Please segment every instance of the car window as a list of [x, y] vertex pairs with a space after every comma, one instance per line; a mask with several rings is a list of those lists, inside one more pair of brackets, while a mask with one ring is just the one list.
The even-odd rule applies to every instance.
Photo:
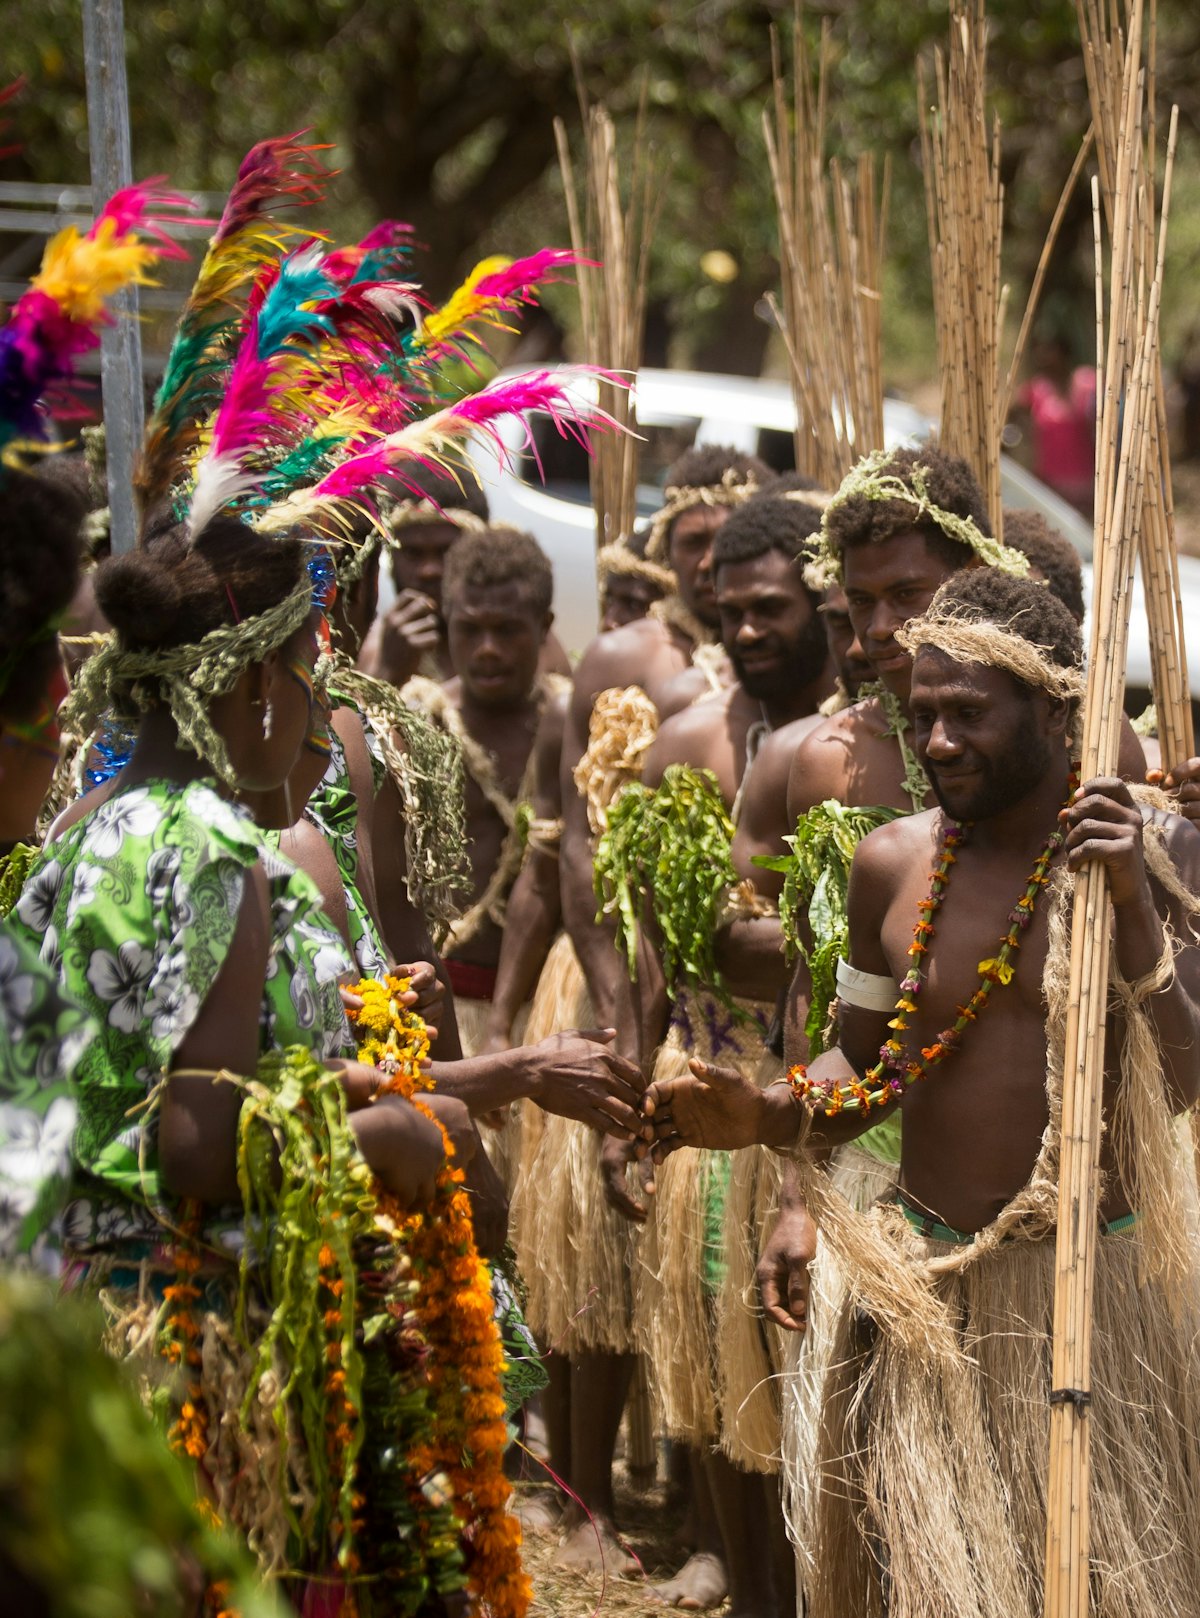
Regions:
[[[553, 496], [577, 504], [590, 504], [589, 457], [583, 446], [571, 436], [561, 434], [551, 418], [541, 412], [530, 415], [529, 424], [533, 442], [520, 453], [516, 469], [522, 481], [540, 487]], [[666, 471], [675, 459], [694, 443], [700, 424], [699, 418], [673, 418], [669, 423], [639, 423], [638, 468], [638, 512], [645, 516], [659, 510]]]

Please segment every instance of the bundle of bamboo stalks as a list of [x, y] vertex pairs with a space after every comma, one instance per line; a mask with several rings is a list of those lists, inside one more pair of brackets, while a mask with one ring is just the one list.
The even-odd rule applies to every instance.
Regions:
[[941, 391], [939, 435], [942, 447], [969, 460], [980, 482], [996, 536], [1002, 531], [999, 453], [1001, 430], [1000, 356], [1007, 291], [1000, 276], [1004, 190], [1000, 177], [1000, 122], [994, 119], [989, 138], [986, 108], [986, 23], [983, 0], [972, 0], [969, 6], [952, 5], [948, 53], [936, 53], [934, 68], [938, 111], [929, 114], [925, 64], [918, 62], [918, 91]]
[[[662, 191], [655, 186], [651, 158], [644, 136], [644, 103], [638, 115], [634, 146], [635, 156], [627, 194], [623, 201], [616, 133], [611, 117], [603, 106], [589, 106], [581, 86], [580, 97], [585, 143], [583, 194], [577, 184], [565, 124], [556, 118], [555, 132], [573, 250], [590, 263], [579, 268], [578, 281], [584, 347], [587, 363], [625, 374], [630, 383], [640, 363], [644, 331], [650, 245]], [[629, 390], [601, 381], [599, 402], [625, 430], [595, 437], [589, 474], [596, 521], [596, 549], [631, 534], [636, 516], [637, 452], [635, 401]]]
[[[1155, 415], [1145, 494], [1140, 555], [1149, 621], [1153, 687], [1163, 759], [1167, 765], [1181, 764], [1195, 753], [1194, 734], [1183, 627], [1162, 367], [1156, 363], [1153, 372]], [[1111, 11], [1090, 0], [1076, 0], [1093, 121], [1097, 134], [1097, 159], [1104, 216], [1110, 234], [1115, 230], [1122, 126], [1122, 90], [1127, 57], [1124, 35]], [[1146, 147], [1144, 183], [1152, 205], [1155, 179], [1155, 6], [1150, 8], [1145, 97]], [[1141, 232], [1140, 270], [1153, 261], [1154, 208], [1142, 207], [1132, 228]]]
[[[1097, 441], [1093, 614], [1081, 762], [1082, 778], [1116, 774], [1133, 572], [1138, 548], [1147, 544], [1147, 517], [1158, 501], [1164, 448], [1160, 413], [1159, 313], [1177, 117], [1172, 113], [1160, 219], [1155, 223], [1154, 122], [1143, 55], [1143, 0], [1132, 0], [1127, 44], [1114, 42], [1121, 68], [1119, 84], [1111, 78], [1117, 55], [1105, 64], [1104, 104], [1094, 101], [1102, 181], [1093, 183], [1096, 251], [1097, 365], [1101, 399]], [[1048, 1618], [1087, 1618], [1089, 1603], [1089, 1419], [1092, 1301], [1098, 1228], [1098, 1188], [1111, 920], [1105, 868], [1093, 862], [1076, 879], [1063, 1096], [1051, 1403], [1045, 1612]], [[1108, 275], [1103, 274], [1101, 192], [1107, 192]]]
[[1027, 341], [1064, 214], [1091, 145], [1091, 130], [1086, 134], [1050, 223], [1008, 367], [1001, 369], [1009, 290], [1002, 279], [1004, 187], [1001, 180], [999, 120], [988, 125], [986, 101], [987, 25], [983, 0], [954, 0], [947, 52], [936, 52], [933, 71], [936, 107], [930, 108], [925, 64], [918, 62], [919, 114], [928, 221], [940, 385], [940, 444], [969, 461], [985, 494], [990, 522], [997, 537], [1002, 537], [1001, 438]]
[[770, 300], [785, 343], [796, 410], [795, 455], [797, 469], [832, 490], [862, 453], [883, 447], [881, 276], [886, 226], [887, 164], [880, 192], [872, 155], [859, 156], [852, 183], [837, 160], [826, 159], [826, 76], [829, 30], [823, 27], [817, 87], [805, 42], [800, 14], [794, 21], [791, 82], [783, 69], [778, 37], [772, 32], [774, 92], [772, 109], [764, 114], [764, 132], [778, 215], [783, 304]]

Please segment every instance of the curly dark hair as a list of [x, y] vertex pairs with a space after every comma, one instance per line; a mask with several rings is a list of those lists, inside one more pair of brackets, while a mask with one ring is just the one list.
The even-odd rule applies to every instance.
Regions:
[[991, 566], [961, 570], [940, 587], [929, 608], [931, 615], [947, 607], [977, 623], [996, 624], [1045, 651], [1051, 661], [1064, 668], [1080, 669], [1084, 658], [1081, 628], [1061, 601], [1045, 584], [1013, 576]]
[[[770, 492], [753, 497], [734, 509], [713, 539], [711, 566], [714, 575], [723, 564], [754, 560], [772, 551], [777, 551], [792, 561], [806, 560], [810, 551], [809, 540], [820, 529], [821, 513], [811, 506], [775, 493], [773, 485]], [[808, 591], [816, 604], [821, 598], [818, 592]]]
[[65, 484], [14, 470], [5, 473], [0, 491], [0, 661], [7, 673], [0, 683], [0, 718], [21, 721], [31, 718], [43, 698], [59, 653], [53, 631], [56, 622], [69, 606], [79, 584], [84, 501]]
[[1078, 623], [1082, 623], [1085, 612], [1081, 557], [1077, 550], [1061, 531], [1051, 526], [1038, 511], [1024, 509], [1004, 510], [1004, 542], [1027, 556], [1032, 566], [1042, 574], [1050, 590], [1063, 604]]
[[[914, 530], [924, 536], [930, 551], [951, 566], [961, 567], [971, 558], [963, 544], [951, 538], [929, 517], [920, 515], [903, 499], [872, 500], [863, 495], [854, 495], [835, 503], [825, 516], [825, 533], [838, 553], [864, 543], [878, 543]], [[915, 448], [901, 448], [891, 453], [880, 469], [882, 474], [894, 476], [911, 487], [913, 470], [919, 468], [924, 472], [927, 493], [933, 504], [957, 516], [972, 518], [984, 536], [992, 534], [983, 493], [967, 462], [928, 444]]]
[[664, 488], [700, 488], [720, 485], [727, 472], [733, 471], [737, 483], [753, 483], [760, 486], [770, 483], [775, 478], [769, 467], [757, 456], [739, 451], [732, 447], [704, 444], [691, 447], [682, 453], [666, 470]]
[[210, 631], [271, 609], [298, 587], [305, 568], [306, 546], [295, 538], [266, 538], [233, 517], [216, 517], [190, 545], [181, 526], [162, 533], [135, 550], [112, 557], [97, 568], [94, 579], [97, 604], [126, 647], [138, 650], [154, 650], [194, 644]]
[[795, 470], [776, 474], [762, 492], [774, 495], [781, 495], [789, 492], [829, 494], [816, 480]]
[[442, 589], [444, 613], [448, 618], [455, 600], [466, 589], [493, 590], [513, 584], [528, 603], [531, 613], [539, 617], [550, 611], [553, 595], [553, 575], [550, 562], [531, 534], [515, 529], [494, 529], [465, 535], [455, 543], [447, 555]]
[[459, 469], [457, 476], [438, 467], [414, 462], [404, 468], [404, 482], [392, 484], [393, 497], [398, 505], [428, 499], [441, 508], [467, 511], [486, 523], [489, 519], [489, 508], [485, 490], [473, 467], [468, 465]]

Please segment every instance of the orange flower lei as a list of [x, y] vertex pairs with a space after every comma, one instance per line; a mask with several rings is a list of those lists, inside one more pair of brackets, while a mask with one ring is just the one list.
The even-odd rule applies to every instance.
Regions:
[[201, 1221], [200, 1205], [188, 1202], [183, 1209], [178, 1240], [174, 1246], [175, 1281], [164, 1288], [164, 1298], [168, 1307], [160, 1340], [160, 1352], [169, 1365], [186, 1370], [185, 1396], [178, 1417], [168, 1432], [168, 1442], [175, 1453], [195, 1461], [201, 1461], [208, 1450], [208, 1417], [198, 1376], [201, 1358], [198, 1342], [200, 1331], [191, 1307], [200, 1296], [200, 1290], [195, 1284], [195, 1276], [201, 1265], [196, 1243]]
[[[388, 1210], [401, 1228], [420, 1284], [414, 1312], [430, 1348], [429, 1375], [434, 1414], [434, 1438], [412, 1461], [417, 1473], [445, 1472], [451, 1480], [464, 1537], [470, 1590], [494, 1618], [525, 1618], [533, 1594], [522, 1567], [520, 1522], [508, 1509], [512, 1488], [502, 1469], [508, 1438], [501, 1382], [504, 1357], [494, 1318], [489, 1272], [476, 1251], [469, 1197], [463, 1189], [464, 1172], [452, 1166], [453, 1146], [445, 1135], [447, 1161], [439, 1176], [436, 1205], [429, 1212], [405, 1213], [394, 1207]], [[423, 1019], [401, 1003], [409, 980], [389, 976], [383, 985], [368, 979], [352, 989], [364, 1005], [349, 1015], [363, 1034], [359, 1053], [389, 1075], [381, 1093], [402, 1094], [430, 1118], [435, 1115], [416, 1098], [435, 1087], [423, 1064], [430, 1045]], [[392, 1200], [379, 1193], [381, 1210]]]

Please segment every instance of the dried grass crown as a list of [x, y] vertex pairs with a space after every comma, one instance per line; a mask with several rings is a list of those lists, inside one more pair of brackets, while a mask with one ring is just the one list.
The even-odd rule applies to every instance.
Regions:
[[1015, 577], [1028, 578], [1030, 566], [1027, 556], [992, 536], [985, 535], [971, 517], [949, 511], [936, 504], [928, 490], [929, 469], [917, 463], [902, 476], [891, 470], [892, 451], [877, 451], [866, 456], [847, 474], [833, 498], [828, 502], [820, 530], [813, 543], [813, 558], [805, 574], [806, 583], [819, 590], [842, 582], [842, 550], [830, 535], [829, 522], [851, 499], [860, 498], [875, 502], [898, 501], [913, 507], [913, 522], [932, 522], [950, 539], [965, 546], [983, 562]]
[[1053, 647], [1041, 645], [1025, 637], [1016, 626], [1023, 615], [1020, 611], [1003, 623], [982, 618], [977, 608], [951, 600], [940, 600], [940, 591], [927, 612], [909, 621], [895, 632], [896, 641], [913, 656], [923, 647], [935, 648], [954, 660], [1005, 670], [1023, 683], [1066, 701], [1078, 701], [1084, 696], [1085, 684], [1082, 666], [1077, 660], [1066, 666], [1053, 659]]

